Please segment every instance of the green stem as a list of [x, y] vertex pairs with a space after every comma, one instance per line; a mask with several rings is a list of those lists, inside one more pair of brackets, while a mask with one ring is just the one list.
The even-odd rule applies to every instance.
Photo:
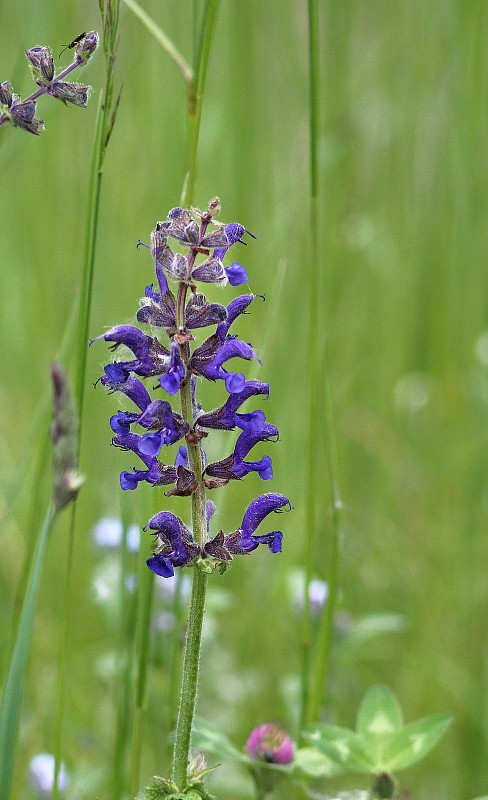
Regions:
[[72, 569], [73, 564], [74, 534], [76, 523], [76, 512], [77, 504], [73, 501], [70, 511], [70, 519], [68, 539], [68, 549], [64, 583], [64, 611], [61, 628], [58, 662], [58, 689], [56, 699], [56, 717], [53, 749], [55, 758], [55, 770], [52, 800], [58, 800], [59, 794], [59, 776], [61, 768], [61, 752], [66, 692], [65, 688], [68, 668], [69, 639], [72, 619], [70, 602]]
[[313, 666], [307, 710], [306, 723], [310, 724], [318, 720], [320, 708], [324, 701], [329, 667], [333, 634], [333, 625], [338, 596], [339, 549], [342, 505], [338, 480], [338, 463], [328, 375], [329, 371], [327, 363], [326, 350], [324, 343], [324, 365], [323, 369], [324, 381], [324, 395], [322, 399], [325, 427], [324, 435], [330, 484], [332, 514], [329, 553], [329, 561], [327, 573], [328, 596], [321, 617], [317, 638], [315, 658]]
[[[181, 790], [185, 787], [187, 780], [189, 751], [192, 725], [196, 702], [202, 630], [207, 580], [207, 575], [195, 567], [194, 573], [183, 664], [180, 697], [177, 717], [172, 767], [172, 779]], [[197, 487], [191, 496], [192, 504], [192, 523], [194, 540], [203, 546], [207, 535], [205, 499], [205, 488], [202, 478], [202, 455], [199, 443], [188, 442], [188, 454], [189, 466], [195, 475]], [[182, 416], [193, 428], [194, 420], [191, 392], [191, 378], [188, 377], [181, 385], [180, 394]], [[185, 305], [187, 285], [180, 282], [176, 306], [177, 312], [177, 327], [181, 330], [184, 326]], [[185, 366], [188, 362], [189, 356], [188, 343], [180, 345], [181, 353]], [[189, 264], [195, 259], [196, 251], [191, 251], [189, 258]], [[199, 233], [203, 235], [208, 222], [203, 222]]]
[[145, 715], [145, 706], [146, 688], [149, 665], [150, 627], [154, 580], [154, 573], [148, 569], [141, 559], [141, 567], [138, 578], [140, 582], [139, 603], [139, 618], [137, 627], [139, 632], [137, 651], [138, 657], [136, 691], [133, 730], [131, 749], [131, 760], [129, 794], [135, 796], [138, 790]]
[[122, 0], [125, 4], [138, 18], [159, 44], [173, 60], [178, 66], [187, 85], [188, 91], [193, 91], [193, 71], [176, 46], [166, 34], [135, 0]]
[[172, 778], [181, 791], [187, 783], [188, 764], [191, 730], [196, 702], [202, 628], [207, 580], [207, 575], [195, 567], [189, 611], [188, 627], [182, 673], [181, 689], [173, 753]]
[[197, 66], [195, 71], [196, 79], [196, 85], [191, 93], [188, 89], [188, 131], [187, 176], [182, 199], [182, 206], [187, 207], [192, 205], [196, 174], [196, 164], [205, 82], [210, 50], [214, 29], [219, 0], [206, 0], [203, 17], [201, 37], [198, 51]]
[[318, 25], [316, 0], [308, 0], [309, 24], [309, 161], [311, 268], [309, 274], [309, 330], [308, 341], [309, 363], [309, 393], [307, 467], [305, 561], [304, 590], [304, 608], [302, 628], [302, 726], [307, 720], [307, 711], [309, 700], [310, 658], [312, 630], [309, 586], [312, 578], [316, 517], [317, 483], [317, 448], [315, 422], [318, 405], [319, 385], [318, 363], [319, 359], [318, 346], [320, 280], [318, 229], [318, 190], [317, 150], [318, 110], [319, 103], [317, 82], [315, 72], [318, 53]]
[[[105, 76], [105, 89], [99, 103], [92, 157], [88, 193], [87, 224], [85, 232], [84, 253], [77, 325], [77, 363], [75, 395], [79, 421], [78, 443], [81, 442], [81, 437], [85, 391], [89, 327], [98, 229], [103, 167], [106, 150], [115, 119], [117, 104], [112, 104], [114, 77], [114, 69], [119, 10], [119, 0], [106, 0], [101, 4], [102, 10], [104, 33], [103, 45], [105, 52], [106, 69]], [[69, 613], [71, 592], [71, 579], [76, 513], [76, 503], [72, 504], [64, 598], [65, 617], [62, 631], [57, 694], [57, 719], [55, 737], [55, 775], [53, 800], [58, 797], [58, 781], [61, 762], [61, 744], [64, 715], [66, 684], [68, 641], [71, 617]]]
[[91, 165], [88, 197], [87, 224], [85, 235], [82, 280], [78, 325], [78, 362], [76, 392], [76, 398], [81, 430], [86, 379], [87, 348], [89, 329], [94, 270], [96, 252], [104, 161], [108, 143], [113, 127], [118, 106], [118, 99], [113, 104], [114, 73], [119, 13], [119, 0], [106, 0], [101, 4], [104, 30], [103, 46], [105, 53], [106, 70], [105, 75], [105, 86], [102, 94], [98, 111], [96, 132]]
[[50, 505], [47, 511], [36, 543], [15, 643], [9, 665], [0, 708], [0, 798], [7, 800], [10, 796], [14, 762], [21, 708], [21, 702], [27, 667], [28, 654], [34, 623], [36, 605], [49, 537], [56, 515], [54, 508]]
[[[303, 632], [303, 720], [306, 725], [317, 721], [324, 698], [329, 665], [334, 616], [337, 603], [338, 582], [340, 516], [342, 505], [339, 487], [337, 453], [330, 389], [330, 372], [326, 355], [322, 358], [321, 351], [325, 353], [325, 345], [319, 336], [320, 322], [325, 316], [324, 310], [319, 307], [319, 298], [323, 296], [320, 285], [319, 208], [318, 140], [319, 128], [319, 0], [308, 0], [309, 29], [310, 141], [310, 210], [312, 265], [310, 284], [310, 368], [309, 453], [307, 491], [307, 524], [305, 610]], [[317, 481], [320, 472], [317, 468], [317, 445], [314, 421], [317, 408], [322, 408], [325, 438], [323, 445], [325, 450], [329, 479], [332, 520], [327, 576], [328, 586], [328, 597], [321, 617], [313, 665], [310, 670], [311, 620], [308, 587], [312, 576], [316, 501], [319, 496]]]

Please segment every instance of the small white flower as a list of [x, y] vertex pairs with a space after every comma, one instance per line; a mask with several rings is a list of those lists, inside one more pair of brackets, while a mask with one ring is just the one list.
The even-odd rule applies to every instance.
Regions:
[[[96, 546], [106, 549], [115, 549], [121, 547], [123, 538], [123, 528], [121, 520], [107, 517], [99, 520], [94, 526], [92, 530], [92, 538]], [[140, 529], [135, 525], [131, 525], [128, 530], [127, 535], [127, 542], [128, 550], [132, 552], [138, 552], [140, 544]]]
[[[52, 792], [54, 786], [55, 764], [55, 759], [53, 755], [48, 753], [39, 753], [30, 760], [29, 767], [29, 778], [35, 790], [39, 793], [40, 797], [48, 797]], [[69, 786], [70, 779], [66, 769], [63, 763], [61, 763], [58, 779], [58, 788], [63, 791]]]

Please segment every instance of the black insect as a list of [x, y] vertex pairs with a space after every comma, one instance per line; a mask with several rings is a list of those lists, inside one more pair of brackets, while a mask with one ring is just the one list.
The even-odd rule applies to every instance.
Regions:
[[66, 45], [63, 45], [63, 49], [60, 54], [59, 57], [60, 58], [63, 52], [67, 49], [72, 49], [86, 36], [86, 32], [83, 32], [78, 36], [70, 43]]

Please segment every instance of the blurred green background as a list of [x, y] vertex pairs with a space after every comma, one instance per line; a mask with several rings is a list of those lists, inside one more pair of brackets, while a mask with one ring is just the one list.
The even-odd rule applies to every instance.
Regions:
[[[408, 721], [444, 710], [456, 717], [446, 737], [428, 759], [407, 771], [402, 781], [419, 800], [436, 797], [464, 800], [488, 792], [488, 641], [487, 440], [488, 390], [487, 247], [488, 5], [481, 1], [324, 0], [321, 5], [320, 227], [324, 318], [316, 335], [328, 343], [344, 508], [338, 628], [324, 719], [350, 727], [360, 699], [370, 685], [385, 682], [397, 693]], [[267, 295], [235, 329], [262, 356], [263, 368], [249, 367], [247, 375], [272, 384], [266, 417], [280, 428], [281, 441], [271, 449], [275, 476], [270, 485], [253, 475], [213, 496], [219, 507], [214, 530], [238, 528], [246, 503], [265, 490], [288, 495], [296, 510], [282, 519], [285, 552], [279, 557], [260, 550], [211, 582], [198, 711], [242, 746], [253, 726], [275, 719], [297, 734], [300, 616], [294, 594], [300, 587], [305, 519], [308, 287], [309, 270], [307, 19], [304, 1], [222, 0], [206, 85], [195, 201], [202, 208], [215, 193], [222, 199], [222, 221], [240, 221], [259, 238], [236, 255], [248, 269], [250, 291]], [[76, 79], [94, 85], [89, 110], [66, 108], [47, 97], [38, 106], [47, 131], [39, 138], [4, 125], [0, 131], [1, 304], [2, 340], [0, 631], [3, 669], [8, 656], [19, 581], [49, 494], [49, 468], [44, 468], [49, 420], [49, 364], [57, 356], [73, 371], [75, 344], [69, 333], [79, 287], [90, 162], [99, 87], [104, 83], [102, 53]], [[185, 165], [186, 127], [185, 89], [177, 68], [132, 14], [122, 5], [116, 85], [124, 85], [120, 109], [106, 159], [90, 334], [132, 321], [145, 285], [153, 280], [151, 258], [134, 247], [179, 201]], [[119, 562], [93, 548], [90, 532], [97, 519], [121, 514], [140, 527], [160, 504], [147, 484], [122, 497], [117, 475], [132, 464], [131, 457], [111, 448], [108, 421], [118, 401], [88, 384], [82, 442], [82, 469], [88, 480], [78, 502], [64, 758], [73, 777], [72, 797], [108, 797], [117, 687], [113, 667], [118, 640], [116, 600], [101, 600], [93, 578], [108, 579]], [[55, 527], [41, 592], [26, 692], [17, 774], [18, 798], [30, 797], [24, 776], [32, 754], [51, 749], [69, 514]], [[9, 80], [23, 97], [32, 91], [24, 50], [40, 43], [58, 51], [80, 31], [100, 28], [97, 2], [24, 1], [17, 6], [0, 5], [2, 40], [0, 80]], [[161, 715], [167, 715], [167, 666], [164, 634], [154, 636], [143, 774], [162, 773]], [[187, 0], [145, 1], [144, 7], [190, 60], [192, 52], [192, 4]], [[213, 783], [222, 797], [249, 798], [248, 779], [223, 768]], [[89, 352], [88, 383], [96, 381], [108, 356], [102, 342]], [[323, 470], [321, 409], [316, 407], [317, 470]], [[330, 526], [327, 481], [324, 473], [322, 536]], [[227, 303], [239, 290], [209, 288], [209, 297]], [[222, 434], [214, 457], [227, 456], [234, 438]], [[208, 409], [223, 401], [218, 387], [211, 387], [205, 401]], [[325, 578], [327, 546], [317, 556], [316, 577]], [[368, 615], [400, 614], [375, 625]], [[151, 539], [143, 537], [143, 555], [148, 557]], [[175, 499], [164, 507], [182, 513]]]

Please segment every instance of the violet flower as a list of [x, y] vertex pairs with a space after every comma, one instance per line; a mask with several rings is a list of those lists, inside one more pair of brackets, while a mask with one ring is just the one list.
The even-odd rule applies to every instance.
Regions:
[[[149, 249], [154, 261], [156, 281], [146, 285], [136, 315], [137, 325], [115, 326], [91, 340], [90, 345], [101, 340], [108, 342], [111, 352], [123, 355], [107, 364], [99, 381], [111, 393], [118, 393], [133, 404], [133, 409], [124, 407], [111, 415], [112, 445], [136, 456], [136, 463], [119, 473], [121, 489], [132, 491], [145, 483], [154, 488], [165, 487], [164, 495], [187, 497], [197, 492], [201, 494], [194, 508], [206, 509], [206, 521], [198, 523], [198, 536], [177, 516], [164, 510], [156, 514], [144, 528], [155, 535], [155, 554], [147, 560], [148, 567], [162, 577], [172, 577], [175, 568], [195, 564], [207, 572], [225, 568], [235, 555], [248, 554], [264, 543], [272, 553], [282, 552], [282, 531], [257, 534], [256, 529], [270, 513], [290, 509], [289, 499], [278, 493], [263, 494], [252, 501], [245, 513], [240, 528], [227, 534], [220, 530], [212, 539], [209, 529], [214, 504], [205, 500], [205, 493], [255, 472], [263, 481], [272, 479], [272, 461], [268, 453], [251, 462], [249, 455], [256, 444], [280, 440], [277, 427], [268, 422], [262, 409], [245, 408], [247, 401], [269, 395], [269, 384], [259, 381], [248, 381], [238, 367], [232, 372], [226, 365], [233, 359], [248, 361], [257, 357], [251, 344], [242, 341], [229, 329], [248, 309], [257, 295], [249, 294], [234, 298], [227, 306], [208, 302], [196, 285], [209, 283], [237, 285], [247, 279], [246, 271], [236, 261], [228, 269], [222, 264], [227, 250], [243, 240], [246, 230], [239, 222], [223, 226], [214, 219], [220, 203], [215, 198], [204, 212], [175, 208], [152, 230]], [[208, 464], [204, 448], [205, 439], [213, 430], [239, 431], [233, 451], [227, 458]], [[223, 382], [227, 395], [220, 406], [212, 411], [204, 411], [198, 401], [198, 386], [202, 380]], [[48, 54], [38, 53], [39, 69], [50, 70]], [[211, 327], [215, 329], [194, 345], [195, 331]], [[172, 397], [181, 394], [181, 414], [172, 407]], [[151, 325], [151, 332], [146, 332], [138, 326]], [[177, 453], [164, 450], [177, 444]]]

